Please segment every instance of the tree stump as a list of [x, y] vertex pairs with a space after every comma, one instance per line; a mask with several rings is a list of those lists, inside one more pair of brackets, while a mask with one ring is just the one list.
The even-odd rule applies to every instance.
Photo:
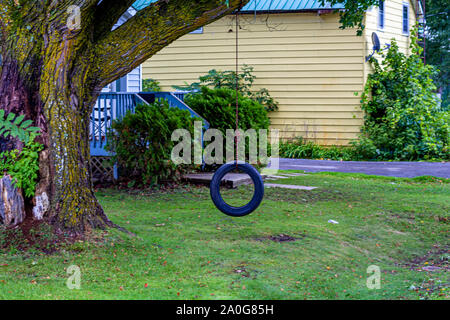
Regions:
[[14, 187], [13, 182], [11, 176], [5, 175], [0, 181], [0, 223], [7, 227], [15, 226], [23, 222], [26, 215], [25, 210], [24, 199], [21, 190]]

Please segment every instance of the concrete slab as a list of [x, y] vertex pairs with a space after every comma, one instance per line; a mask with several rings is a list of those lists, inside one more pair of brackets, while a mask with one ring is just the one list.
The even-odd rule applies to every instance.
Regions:
[[287, 179], [290, 177], [278, 175], [270, 175], [268, 176], [267, 177], [267, 178], [272, 179]]
[[280, 175], [291, 177], [307, 176], [308, 176], [308, 174], [298, 173], [283, 173]]
[[310, 191], [318, 188], [316, 187], [311, 187], [295, 185], [291, 185], [275, 184], [267, 183], [266, 182], [265, 187], [270, 188], [279, 188], [297, 190], [306, 190]]
[[[252, 184], [253, 183], [251, 179], [247, 174], [235, 173], [230, 173], [224, 176], [222, 181], [222, 185], [231, 188], [236, 188], [242, 185]], [[187, 174], [183, 176], [183, 179], [188, 182], [198, 184], [209, 185], [213, 177], [214, 173], [195, 173], [193, 174]], [[262, 175], [264, 180], [266, 176]]]

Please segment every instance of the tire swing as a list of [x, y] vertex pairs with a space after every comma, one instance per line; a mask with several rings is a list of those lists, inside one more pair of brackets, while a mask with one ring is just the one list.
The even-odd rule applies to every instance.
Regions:
[[[257, 209], [263, 200], [264, 194], [264, 184], [260, 173], [251, 165], [242, 161], [238, 161], [238, 146], [239, 140], [236, 138], [236, 150], [235, 152], [236, 160], [222, 165], [215, 173], [210, 184], [210, 194], [213, 202], [217, 208], [228, 216], [237, 217], [242, 217], [251, 213]], [[240, 207], [234, 207], [229, 205], [224, 201], [220, 191], [221, 182], [224, 176], [235, 169], [237, 169], [249, 175], [253, 182], [254, 186], [254, 193], [252, 198], [247, 205]], [[239, 116], [239, 104], [238, 95], [239, 91], [238, 76], [239, 69], [238, 50], [239, 46], [238, 42], [239, 20], [239, 11], [236, 11], [236, 130], [238, 130]]]

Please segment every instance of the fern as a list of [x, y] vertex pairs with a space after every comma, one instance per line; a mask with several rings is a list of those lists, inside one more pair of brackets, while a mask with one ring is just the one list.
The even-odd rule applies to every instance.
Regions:
[[29, 198], [33, 197], [38, 177], [39, 165], [39, 153], [44, 146], [34, 140], [39, 134], [40, 128], [31, 126], [32, 120], [25, 120], [25, 115], [17, 115], [10, 112], [5, 118], [5, 111], [0, 109], [0, 137], [8, 138], [10, 137], [19, 139], [24, 145], [22, 150], [13, 150], [0, 153], [0, 174], [7, 173], [12, 177], [15, 187], [23, 190], [25, 196]]
[[13, 113], [9, 113], [5, 118], [5, 110], [0, 110], [0, 136], [7, 138], [11, 136], [13, 138], [17, 138], [25, 144], [27, 144], [32, 138], [36, 137], [36, 135], [40, 130], [40, 128], [31, 126], [33, 121], [27, 120], [24, 121], [25, 117], [24, 115], [17, 115]]

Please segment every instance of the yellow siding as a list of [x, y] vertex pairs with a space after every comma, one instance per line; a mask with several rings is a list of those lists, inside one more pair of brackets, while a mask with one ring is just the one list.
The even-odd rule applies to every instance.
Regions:
[[[280, 104], [280, 110], [271, 114], [272, 127], [282, 130], [284, 138], [292, 138], [301, 135], [324, 144], [346, 144], [358, 134], [362, 115], [359, 109], [359, 99], [353, 95], [355, 91], [361, 91], [363, 80], [363, 40], [355, 36], [355, 30], [339, 30], [338, 16], [334, 14], [318, 15], [314, 13], [291, 14], [254, 15], [244, 15], [241, 20], [243, 28], [240, 32], [240, 62], [254, 67], [257, 78], [255, 86], [268, 88], [271, 94]], [[171, 86], [195, 81], [211, 69], [234, 70], [235, 45], [234, 21], [233, 17], [227, 17], [205, 27], [203, 34], [189, 34], [178, 40], [147, 61], [143, 69], [143, 78], [153, 78], [161, 82], [163, 90], [172, 90]]]
[[[364, 37], [357, 37], [354, 29], [340, 30], [338, 14], [290, 13], [288, 14], [255, 15], [245, 15], [241, 17], [240, 44], [240, 62], [254, 67], [257, 78], [255, 88], [265, 87], [280, 104], [279, 111], [271, 114], [272, 127], [281, 130], [284, 138], [304, 137], [325, 145], [342, 145], [357, 137], [363, 116], [359, 103], [359, 98], [353, 94], [362, 91], [368, 69], [363, 60], [369, 51]], [[181, 85], [193, 82], [213, 68], [220, 70], [234, 70], [235, 58], [235, 46], [234, 17], [230, 16], [204, 27], [204, 33], [186, 35], [162, 50], [145, 63], [143, 69], [143, 78], [153, 78], [161, 83], [163, 90], [172, 91], [172, 85]], [[397, 33], [401, 35], [401, 15], [399, 21], [400, 25]], [[401, 0], [392, 0], [394, 4], [400, 3], [401, 13]], [[366, 19], [371, 24], [372, 15]], [[391, 24], [386, 19], [386, 25]]]

